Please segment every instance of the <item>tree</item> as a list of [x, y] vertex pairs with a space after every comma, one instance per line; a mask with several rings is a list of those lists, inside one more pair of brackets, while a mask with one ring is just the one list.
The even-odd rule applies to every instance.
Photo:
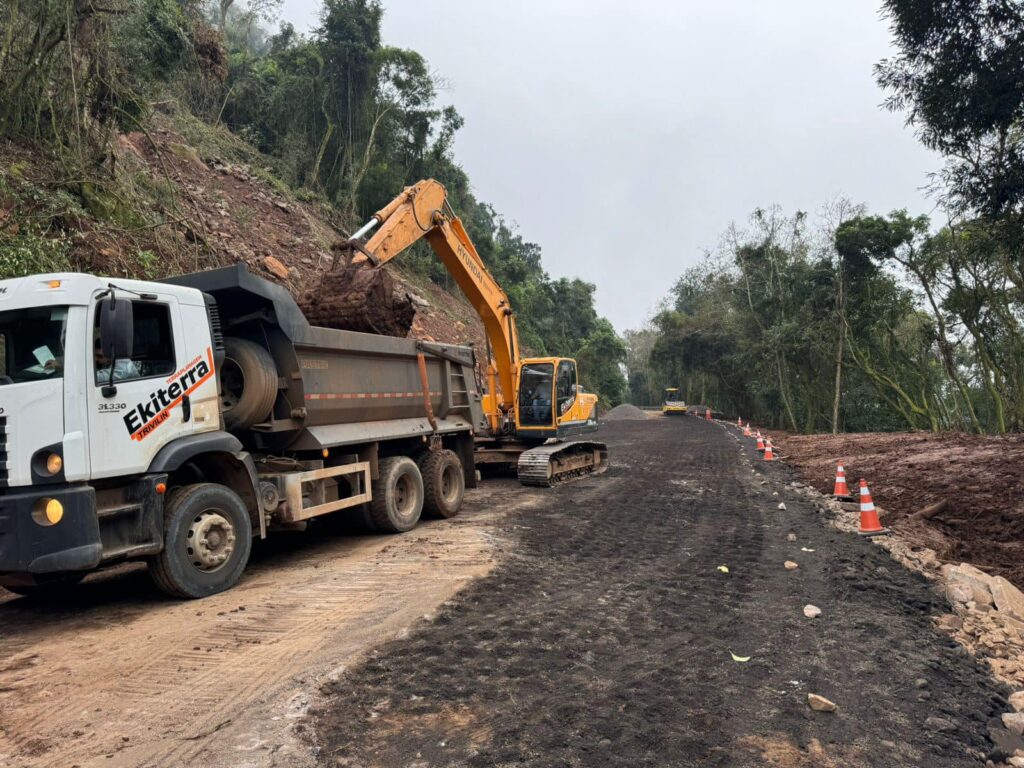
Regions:
[[886, 103], [888, 109], [906, 112], [908, 123], [916, 128], [923, 143], [948, 158], [944, 177], [948, 202], [959, 212], [974, 211], [985, 215], [1024, 214], [1024, 134], [1021, 129], [1024, 116], [1024, 6], [1011, 0], [887, 0], [884, 5], [900, 54], [876, 65], [878, 83], [891, 94]]

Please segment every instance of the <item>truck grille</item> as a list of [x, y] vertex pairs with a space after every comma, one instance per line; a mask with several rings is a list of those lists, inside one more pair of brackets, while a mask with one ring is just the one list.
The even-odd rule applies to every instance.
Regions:
[[9, 476], [8, 469], [8, 437], [7, 418], [4, 416], [0, 416], [0, 488], [7, 488]]

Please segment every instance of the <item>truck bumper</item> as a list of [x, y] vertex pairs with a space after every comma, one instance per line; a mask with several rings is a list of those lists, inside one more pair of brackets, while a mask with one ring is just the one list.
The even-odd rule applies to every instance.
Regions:
[[[0, 573], [28, 573], [39, 574], [91, 569], [100, 563], [103, 550], [96, 511], [95, 491], [91, 486], [43, 486], [10, 489], [0, 497]], [[32, 518], [33, 507], [41, 497], [55, 499], [63, 505], [63, 516], [57, 524], [41, 526]]]

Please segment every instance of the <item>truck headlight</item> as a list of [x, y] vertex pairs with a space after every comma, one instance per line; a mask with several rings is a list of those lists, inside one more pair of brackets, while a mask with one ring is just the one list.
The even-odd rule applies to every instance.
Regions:
[[63, 516], [64, 510], [62, 503], [56, 499], [44, 497], [37, 500], [33, 506], [32, 517], [35, 522], [40, 525], [46, 527], [55, 525], [61, 521]]
[[52, 453], [47, 457], [45, 466], [48, 472], [52, 475], [58, 474], [61, 470], [63, 466], [63, 461], [61, 456], [56, 453]]

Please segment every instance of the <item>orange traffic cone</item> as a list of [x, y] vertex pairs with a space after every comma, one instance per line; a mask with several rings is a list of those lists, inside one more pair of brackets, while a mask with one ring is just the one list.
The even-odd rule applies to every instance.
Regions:
[[860, 525], [859, 534], [865, 536], [870, 536], [881, 535], [890, 533], [890, 531], [881, 526], [877, 510], [874, 504], [866, 480], [860, 479]]
[[749, 422], [745, 425], [743, 435], [748, 437], [752, 436], [752, 433], [750, 427]]
[[850, 499], [851, 495], [846, 480], [845, 470], [842, 464], [838, 464], [836, 472], [835, 482], [833, 496], [837, 499]]
[[763, 459], [765, 461], [774, 461], [775, 459], [773, 451], [773, 447], [770, 439], [768, 439], [765, 444], [765, 447]]
[[763, 453], [765, 450], [765, 445], [764, 440], [760, 432], [758, 431], [756, 436], [757, 442], [756, 450]]
[[712, 413], [710, 408], [707, 408], [705, 414], [705, 419], [707, 420], [711, 420], [712, 418]]
[[737, 427], [741, 427], [742, 425], [742, 421], [741, 417], [738, 417], [737, 420]]

